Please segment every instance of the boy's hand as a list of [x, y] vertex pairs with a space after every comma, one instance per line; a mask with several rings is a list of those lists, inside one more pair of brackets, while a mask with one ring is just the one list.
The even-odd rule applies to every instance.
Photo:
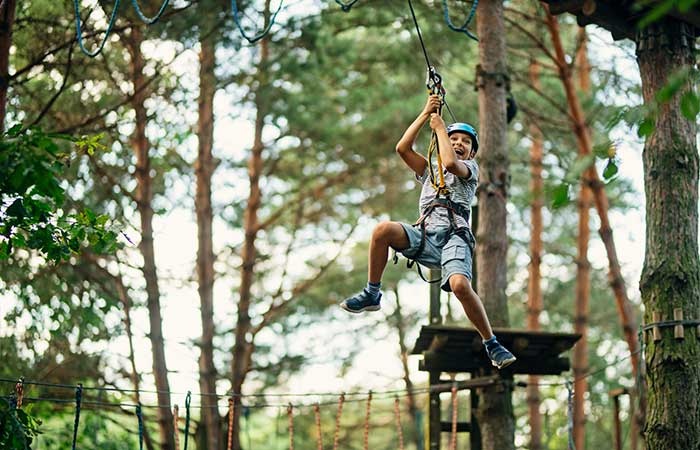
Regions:
[[423, 114], [428, 115], [437, 112], [440, 106], [441, 102], [440, 96], [436, 95], [430, 95], [428, 98], [423, 110]]
[[446, 129], [446, 126], [444, 121], [440, 115], [436, 113], [432, 113], [430, 119], [430, 128], [436, 131], [440, 129]]

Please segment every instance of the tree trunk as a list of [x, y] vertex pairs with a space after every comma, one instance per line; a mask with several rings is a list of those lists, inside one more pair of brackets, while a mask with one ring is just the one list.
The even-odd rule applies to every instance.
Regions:
[[[509, 163], [507, 151], [506, 128], [506, 100], [507, 78], [503, 0], [483, 0], [478, 4], [477, 33], [479, 37], [479, 66], [477, 70], [477, 80], [481, 142], [479, 154], [480, 172], [479, 207], [477, 249], [478, 289], [492, 324], [498, 327], [507, 327], [509, 323], [506, 291], [507, 253], [506, 205]], [[485, 389], [481, 394], [477, 413], [482, 439], [482, 449], [487, 450], [505, 450], [514, 449], [514, 420], [512, 404], [512, 388], [506, 386], [503, 390]]]
[[[661, 320], [673, 320], [676, 307], [682, 309], [685, 319], [700, 319], [700, 267], [698, 255], [698, 151], [696, 143], [697, 127], [695, 120], [688, 120], [681, 113], [681, 94], [694, 88], [689, 77], [678, 95], [657, 107], [655, 130], [646, 140], [643, 155], [646, 202], [646, 252], [640, 283], [641, 296], [645, 306], [644, 321], [648, 324], [655, 321], [654, 314], [660, 314]], [[649, 387], [645, 431], [648, 448], [656, 450], [700, 449], [700, 342], [697, 328], [685, 326], [685, 339], [674, 339], [673, 327], [661, 328], [661, 340], [655, 341], [650, 332], [645, 335], [646, 380]], [[641, 74], [644, 102], [654, 106], [656, 93], [667, 84], [670, 76], [679, 70], [694, 68], [694, 32], [689, 25], [670, 19], [665, 19], [639, 31], [637, 38], [637, 56]]]
[[[131, 300], [128, 295], [126, 288], [123, 283], [121, 275], [114, 277], [115, 287], [119, 298], [123, 306], [125, 331], [127, 335], [129, 350], [129, 360], [131, 367], [131, 378], [134, 391], [134, 400], [138, 405], [141, 401], [140, 392], [140, 376], [136, 366], [135, 355], [135, 350], [133, 338], [131, 315]], [[148, 450], [153, 450], [154, 446], [148, 427], [144, 427], [143, 432], [145, 445]], [[145, 423], [147, 420], [147, 414], [142, 414]]]
[[418, 416], [419, 411], [416, 405], [415, 395], [413, 391], [414, 385], [410, 375], [410, 371], [408, 361], [409, 350], [406, 345], [405, 321], [403, 316], [399, 297], [398, 286], [395, 286], [393, 290], [396, 298], [396, 307], [394, 314], [395, 325], [397, 329], [399, 348], [405, 386], [407, 392], [406, 401], [407, 409], [414, 424], [414, 442], [417, 449], [421, 449], [423, 445], [419, 431], [421, 426]]
[[[530, 189], [532, 197], [531, 209], [530, 258], [528, 284], [528, 300], [527, 321], [528, 329], [534, 331], [540, 330], [540, 314], [543, 308], [543, 300], [541, 286], [541, 260], [543, 248], [542, 238], [543, 228], [542, 208], [544, 201], [544, 184], [542, 175], [543, 157], [543, 141], [542, 132], [534, 122], [530, 126], [530, 134], [532, 141], [530, 149]], [[538, 376], [528, 376], [527, 401], [529, 414], [530, 432], [530, 450], [542, 450], [542, 417], [540, 411], [541, 398], [538, 384], [540, 379]], [[533, 59], [530, 63], [529, 75], [532, 85], [539, 89], [540, 85], [539, 74], [540, 67], [537, 61]]]
[[[592, 167], [583, 172], [580, 187], [578, 205], [579, 224], [578, 224], [575, 301], [574, 324], [574, 331], [582, 336], [576, 344], [573, 353], [574, 397], [573, 426], [573, 435], [576, 450], [585, 450], [585, 397], [588, 387], [586, 374], [588, 370], [588, 341], [587, 337], [590, 305], [590, 263], [587, 256], [590, 238], [590, 210], [592, 203], [592, 193], [586, 181], [595, 176], [595, 168]], [[576, 62], [580, 91], [585, 95], [590, 95], [590, 65], [588, 61], [585, 29], [581, 28], [579, 32], [579, 39], [580, 44], [576, 56]], [[579, 158], [585, 156], [579, 149]]]
[[153, 233], [152, 182], [149, 152], [150, 144], [146, 136], [147, 114], [145, 103], [148, 89], [140, 89], [146, 82], [143, 72], [144, 60], [140, 47], [143, 38], [140, 28], [134, 27], [125, 41], [131, 57], [131, 77], [135, 94], [131, 103], [135, 113], [135, 128], [131, 141], [136, 157], [135, 175], [137, 182], [137, 207], [140, 216], [141, 238], [139, 246], [143, 259], [142, 271], [145, 279], [150, 328], [149, 338], [152, 346], [154, 374], [159, 407], [158, 414], [161, 448], [165, 450], [174, 450], [173, 423], [170, 407], [170, 403], [168, 375], [165, 354], [160, 305], [160, 297], [155, 259]]
[[15, 17], [16, 0], [5, 0], [0, 2], [0, 134], [4, 131], [6, 112], [7, 93], [9, 86], [9, 53], [12, 41], [12, 29]]
[[[269, 58], [268, 37], [259, 40], [260, 52], [260, 57], [258, 65], [256, 93], [254, 102], [256, 110], [253, 144], [248, 162], [249, 192], [243, 222], [245, 236], [241, 254], [242, 261], [241, 276], [232, 363], [232, 390], [234, 397], [233, 438], [232, 450], [241, 450], [239, 431], [242, 387], [251, 363], [250, 359], [253, 351], [254, 343], [247, 338], [251, 330], [250, 310], [251, 306], [251, 288], [253, 284], [256, 255], [256, 238], [259, 227], [258, 213], [261, 205], [261, 194], [260, 179], [263, 167], [262, 153], [264, 146], [262, 139], [262, 134], [266, 112], [262, 91], [267, 87], [266, 67]], [[265, 27], [270, 22], [270, 0], [265, 0]]]
[[[608, 216], [608, 199], [596, 171], [589, 171], [589, 177], [586, 181], [592, 190], [595, 206], [601, 223], [599, 233], [604, 244], [608, 258], [609, 266], [609, 280], [614, 293], [618, 312], [629, 351], [633, 374], [636, 378], [638, 371], [638, 342], [632, 306], [627, 296], [624, 280], [622, 276], [612, 232]], [[546, 21], [554, 46], [556, 57], [555, 62], [559, 71], [559, 75], [565, 90], [569, 111], [569, 116], [579, 149], [579, 155], [590, 155], [592, 151], [592, 143], [589, 131], [578, 96], [576, 94], [571, 74], [562, 45], [557, 20], [552, 16], [546, 3], [541, 3], [546, 12]]]
[[[216, 40], [211, 35], [200, 38], [200, 69], [199, 73], [200, 87], [198, 106], [198, 157], [195, 165], [196, 187], [195, 206], [198, 230], [197, 272], [202, 331], [199, 362], [199, 384], [201, 393], [216, 393], [217, 372], [214, 363], [214, 350], [213, 341], [215, 332], [213, 296], [214, 278], [214, 259], [212, 229], [213, 217], [211, 195], [211, 186], [212, 176], [215, 168], [212, 155], [214, 116], [213, 106], [216, 87], [216, 79], [214, 74]], [[202, 405], [201, 416], [207, 450], [218, 450], [221, 424], [220, 416], [217, 407], [217, 397], [204, 394], [201, 398]]]

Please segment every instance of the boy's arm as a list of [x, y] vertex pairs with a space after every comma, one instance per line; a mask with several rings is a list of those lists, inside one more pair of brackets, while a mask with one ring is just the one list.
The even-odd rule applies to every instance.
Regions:
[[430, 95], [423, 109], [416, 119], [410, 124], [396, 145], [396, 151], [409, 168], [415, 172], [419, 176], [423, 175], [428, 163], [425, 157], [417, 153], [413, 149], [413, 145], [421, 128], [429, 119], [431, 114], [439, 108], [440, 102], [439, 96], [435, 95]]
[[471, 173], [470, 170], [466, 164], [460, 162], [452, 147], [452, 144], [448, 136], [445, 123], [438, 113], [432, 113], [430, 119], [430, 126], [436, 133], [438, 140], [439, 153], [441, 158], [442, 163], [446, 170], [459, 177], [466, 178], [470, 177]]

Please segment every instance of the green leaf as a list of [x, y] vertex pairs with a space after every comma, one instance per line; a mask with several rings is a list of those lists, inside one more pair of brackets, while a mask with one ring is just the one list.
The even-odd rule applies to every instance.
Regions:
[[603, 176], [605, 180], [609, 180], [618, 173], [618, 167], [616, 163], [613, 159], [609, 159], [607, 164], [603, 172]]
[[567, 183], [563, 183], [556, 187], [552, 192], [552, 207], [555, 209], [564, 206], [569, 203], [569, 198], [568, 194], [570, 185]]
[[18, 123], [14, 125], [6, 132], [8, 136], [13, 137], [17, 137], [20, 133], [22, 130], [22, 125]]
[[659, 4], [652, 9], [640, 20], [638, 24], [638, 28], [644, 28], [654, 22], [658, 21], [668, 13], [673, 7], [674, 0], [665, 0], [664, 2]]
[[689, 11], [698, 1], [699, 0], [678, 0], [678, 9], [679, 11], [684, 13]]
[[700, 112], [700, 100], [693, 90], [685, 93], [682, 97], [680, 106], [683, 116], [690, 120], [694, 120]]
[[7, 208], [6, 213], [8, 216], [18, 218], [20, 219], [26, 217], [26, 210], [23, 204], [23, 200], [20, 198], [14, 200], [14, 202]]
[[637, 136], [645, 138], [651, 136], [655, 129], [655, 120], [651, 117], [646, 117], [640, 124], [638, 130]]
[[668, 101], [688, 82], [689, 70], [684, 68], [672, 74], [668, 78], [666, 85], [661, 88], [656, 94], [656, 100], [661, 103]]

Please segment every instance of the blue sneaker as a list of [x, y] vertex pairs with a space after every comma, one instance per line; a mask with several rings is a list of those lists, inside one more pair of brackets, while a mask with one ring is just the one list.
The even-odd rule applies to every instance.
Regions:
[[485, 345], [487, 354], [493, 366], [497, 367], [498, 369], [502, 369], [510, 365], [515, 362], [517, 358], [497, 341], [492, 342]]
[[358, 313], [366, 311], [378, 311], [380, 307], [381, 292], [374, 300], [366, 290], [364, 290], [357, 294], [356, 294], [340, 303], [340, 307], [349, 312], [354, 313]]

